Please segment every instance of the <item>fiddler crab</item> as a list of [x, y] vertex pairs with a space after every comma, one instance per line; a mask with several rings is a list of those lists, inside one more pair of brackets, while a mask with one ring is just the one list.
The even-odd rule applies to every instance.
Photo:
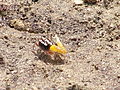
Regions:
[[[57, 35], [55, 35], [54, 39], [56, 40], [52, 41], [44, 37], [42, 37], [38, 40], [37, 44], [36, 42], [34, 46], [36, 45], [47, 54], [50, 55], [58, 54], [62, 55], [67, 53], [67, 50], [66, 49], [61, 42]], [[34, 47], [33, 48], [34, 50]]]

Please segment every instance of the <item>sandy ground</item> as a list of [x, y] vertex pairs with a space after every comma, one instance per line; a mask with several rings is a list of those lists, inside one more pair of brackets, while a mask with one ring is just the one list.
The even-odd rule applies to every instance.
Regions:
[[[0, 2], [0, 64], [0, 90], [114, 90], [120, 90], [120, 0], [100, 0], [95, 4], [91, 5], [91, 4], [84, 3], [83, 5], [75, 5], [72, 0], [37, 0], [39, 1], [34, 3], [30, 0], [4, 0]], [[52, 58], [48, 55], [47, 55], [36, 49], [37, 55], [32, 52], [34, 43], [42, 36], [47, 36], [47, 34], [51, 34], [56, 33], [60, 38], [66, 48], [68, 52], [64, 57], [64, 61], [61, 57], [56, 58]]]

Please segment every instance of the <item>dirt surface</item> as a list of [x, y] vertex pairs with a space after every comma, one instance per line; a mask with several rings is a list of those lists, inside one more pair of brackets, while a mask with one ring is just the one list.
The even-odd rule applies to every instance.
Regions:
[[[33, 2], [30, 0], [2, 0], [0, 3], [0, 64], [0, 90], [114, 90], [120, 90], [120, 0], [100, 0], [93, 4], [85, 3], [82, 5], [75, 5], [72, 0], [38, 0], [37, 2]], [[66, 48], [68, 52], [64, 57], [51, 58], [53, 56], [47, 55], [40, 50], [36, 50], [38, 55], [32, 54], [34, 43], [42, 36], [46, 36], [53, 33], [57, 34], [62, 42]]]

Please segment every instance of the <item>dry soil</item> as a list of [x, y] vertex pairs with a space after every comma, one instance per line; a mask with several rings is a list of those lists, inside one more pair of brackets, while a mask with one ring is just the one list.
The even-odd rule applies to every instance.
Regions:
[[[120, 90], [120, 0], [100, 0], [96, 3], [92, 4], [88, 3], [83, 3], [83, 5], [77, 5], [71, 0], [38, 0], [37, 2], [33, 2], [30, 0], [2, 0], [0, 3], [0, 90], [114, 90]], [[68, 52], [65, 56], [56, 56], [56, 57], [48, 55], [42, 52], [38, 47], [34, 50], [37, 54], [32, 53], [34, 43], [42, 36], [47, 36], [54, 33], [58, 35], [60, 39], [66, 48]]]

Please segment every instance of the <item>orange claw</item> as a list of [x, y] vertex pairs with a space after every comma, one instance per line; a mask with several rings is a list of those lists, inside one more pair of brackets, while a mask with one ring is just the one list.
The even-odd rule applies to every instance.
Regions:
[[52, 52], [56, 52], [62, 54], [66, 54], [67, 52], [65, 48], [64, 47], [60, 47], [55, 45], [52, 45], [50, 48], [50, 49]]
[[57, 45], [52, 45], [50, 48], [50, 49], [52, 52], [56, 52], [62, 54], [66, 54], [67, 52], [67, 51], [63, 45], [60, 41], [58, 37], [57, 38], [57, 34], [55, 37], [56, 41], [55, 41]]

